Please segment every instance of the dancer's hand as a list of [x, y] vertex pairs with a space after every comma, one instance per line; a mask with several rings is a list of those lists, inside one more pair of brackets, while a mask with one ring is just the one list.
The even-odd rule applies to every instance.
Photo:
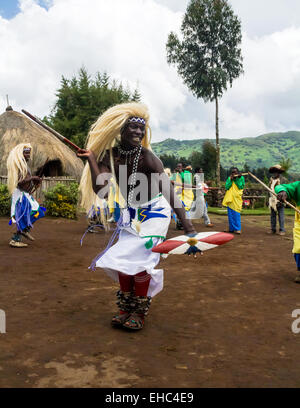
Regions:
[[93, 154], [94, 153], [90, 150], [88, 149], [79, 149], [76, 153], [78, 157], [88, 158], [92, 156]]
[[278, 200], [282, 202], [285, 202], [287, 198], [287, 193], [284, 191], [282, 191], [278, 193], [277, 196]]
[[34, 184], [40, 184], [42, 180], [42, 178], [38, 176], [32, 176], [31, 179], [32, 180]]

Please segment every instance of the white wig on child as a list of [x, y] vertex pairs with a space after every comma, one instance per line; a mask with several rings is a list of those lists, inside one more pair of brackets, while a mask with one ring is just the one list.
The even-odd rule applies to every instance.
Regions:
[[24, 149], [32, 150], [30, 143], [21, 143], [14, 147], [9, 154], [7, 160], [8, 180], [7, 184], [8, 188], [10, 194], [12, 194], [14, 190], [17, 186], [20, 181], [24, 179], [27, 175], [28, 169], [27, 163], [23, 154]]
[[[151, 130], [148, 124], [149, 122], [149, 116], [148, 109], [144, 104], [133, 102], [129, 103], [125, 103], [114, 106], [105, 111], [92, 126], [88, 135], [87, 148], [88, 149], [93, 151], [98, 161], [103, 158], [107, 150], [110, 152], [111, 173], [115, 175], [113, 162], [112, 149], [117, 142], [120, 141], [120, 136], [121, 130], [127, 123], [130, 118], [135, 117], [143, 118], [145, 121], [145, 135], [142, 141], [143, 147], [150, 149]], [[92, 206], [93, 203], [94, 193], [92, 186], [91, 172], [88, 163], [86, 163], [81, 179], [80, 185], [81, 199], [81, 205], [88, 212]]]

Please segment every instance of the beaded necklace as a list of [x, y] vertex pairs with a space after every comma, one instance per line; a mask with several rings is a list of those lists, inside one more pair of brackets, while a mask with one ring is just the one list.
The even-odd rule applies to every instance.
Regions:
[[118, 145], [118, 150], [119, 154], [125, 156], [125, 165], [127, 165], [127, 161], [129, 157], [129, 163], [131, 163], [131, 158], [138, 150], [140, 146], [136, 146], [135, 148], [128, 150], [124, 150], [119, 146]]
[[132, 149], [128, 150], [124, 150], [119, 146], [118, 145], [118, 150], [121, 155], [130, 156], [136, 153], [140, 147], [140, 145]]
[[134, 149], [128, 150], [124, 150], [119, 146], [118, 145], [118, 150], [120, 154], [121, 155], [125, 155], [126, 157], [125, 165], [127, 165], [127, 157], [130, 157], [134, 155], [132, 172], [131, 177], [131, 181], [129, 186], [129, 190], [127, 202], [127, 207], [131, 207], [132, 203], [133, 196], [135, 184], [136, 184], [137, 173], [138, 163], [142, 149], [142, 145], [138, 145], [140, 146], [136, 146]]
[[133, 162], [133, 167], [131, 177], [131, 181], [129, 189], [129, 191], [127, 203], [128, 207], [131, 207], [132, 203], [133, 196], [135, 184], [136, 184], [137, 173], [138, 163], [142, 149], [142, 146], [139, 146]]

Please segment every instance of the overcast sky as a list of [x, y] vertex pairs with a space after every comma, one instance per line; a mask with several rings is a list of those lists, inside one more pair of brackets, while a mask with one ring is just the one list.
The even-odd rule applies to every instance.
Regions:
[[[170, 137], [180, 139], [214, 138], [214, 104], [196, 100], [183, 84], [175, 69], [167, 64], [165, 46], [169, 31], [178, 31], [189, 0], [0, 0], [0, 113], [6, 109], [6, 93], [14, 109], [19, 111], [23, 108], [41, 117], [49, 113], [55, 101], [55, 93], [59, 86], [62, 75], [69, 78], [77, 74], [80, 67], [84, 65], [92, 77], [98, 71], [107, 71], [111, 77], [121, 80], [133, 89], [138, 85], [144, 102], [149, 106], [154, 142]], [[254, 137], [264, 133], [276, 131], [300, 130], [300, 0], [230, 0], [233, 10], [241, 18], [243, 35], [242, 51], [244, 59], [244, 73], [224, 95], [220, 102], [220, 136], [228, 138]]]

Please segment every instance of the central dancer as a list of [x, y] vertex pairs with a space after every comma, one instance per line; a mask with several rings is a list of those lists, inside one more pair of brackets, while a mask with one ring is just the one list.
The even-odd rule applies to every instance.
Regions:
[[163, 269], [154, 269], [160, 259], [160, 255], [150, 250], [166, 238], [172, 208], [182, 224], [185, 234], [193, 237], [196, 233], [190, 220], [186, 218], [185, 210], [164, 170], [163, 164], [155, 154], [151, 151], [150, 140], [149, 114], [146, 106], [140, 103], [126, 103], [112, 107], [102, 114], [91, 128], [88, 137], [87, 148], [79, 150], [77, 155], [88, 159], [81, 179], [80, 188], [82, 196], [82, 206], [88, 210], [91, 206], [91, 202], [94, 192], [103, 198], [107, 196], [111, 175], [115, 178], [118, 187], [126, 204], [121, 210], [121, 214], [115, 235], [119, 234], [118, 241], [113, 245], [108, 245], [107, 249], [93, 260], [91, 268], [98, 267], [104, 269], [107, 274], [120, 284], [120, 289], [117, 293], [119, 312], [112, 318], [112, 325], [129, 329], [138, 330], [144, 327], [144, 320], [151, 302], [151, 298], [161, 291], [163, 287]]

